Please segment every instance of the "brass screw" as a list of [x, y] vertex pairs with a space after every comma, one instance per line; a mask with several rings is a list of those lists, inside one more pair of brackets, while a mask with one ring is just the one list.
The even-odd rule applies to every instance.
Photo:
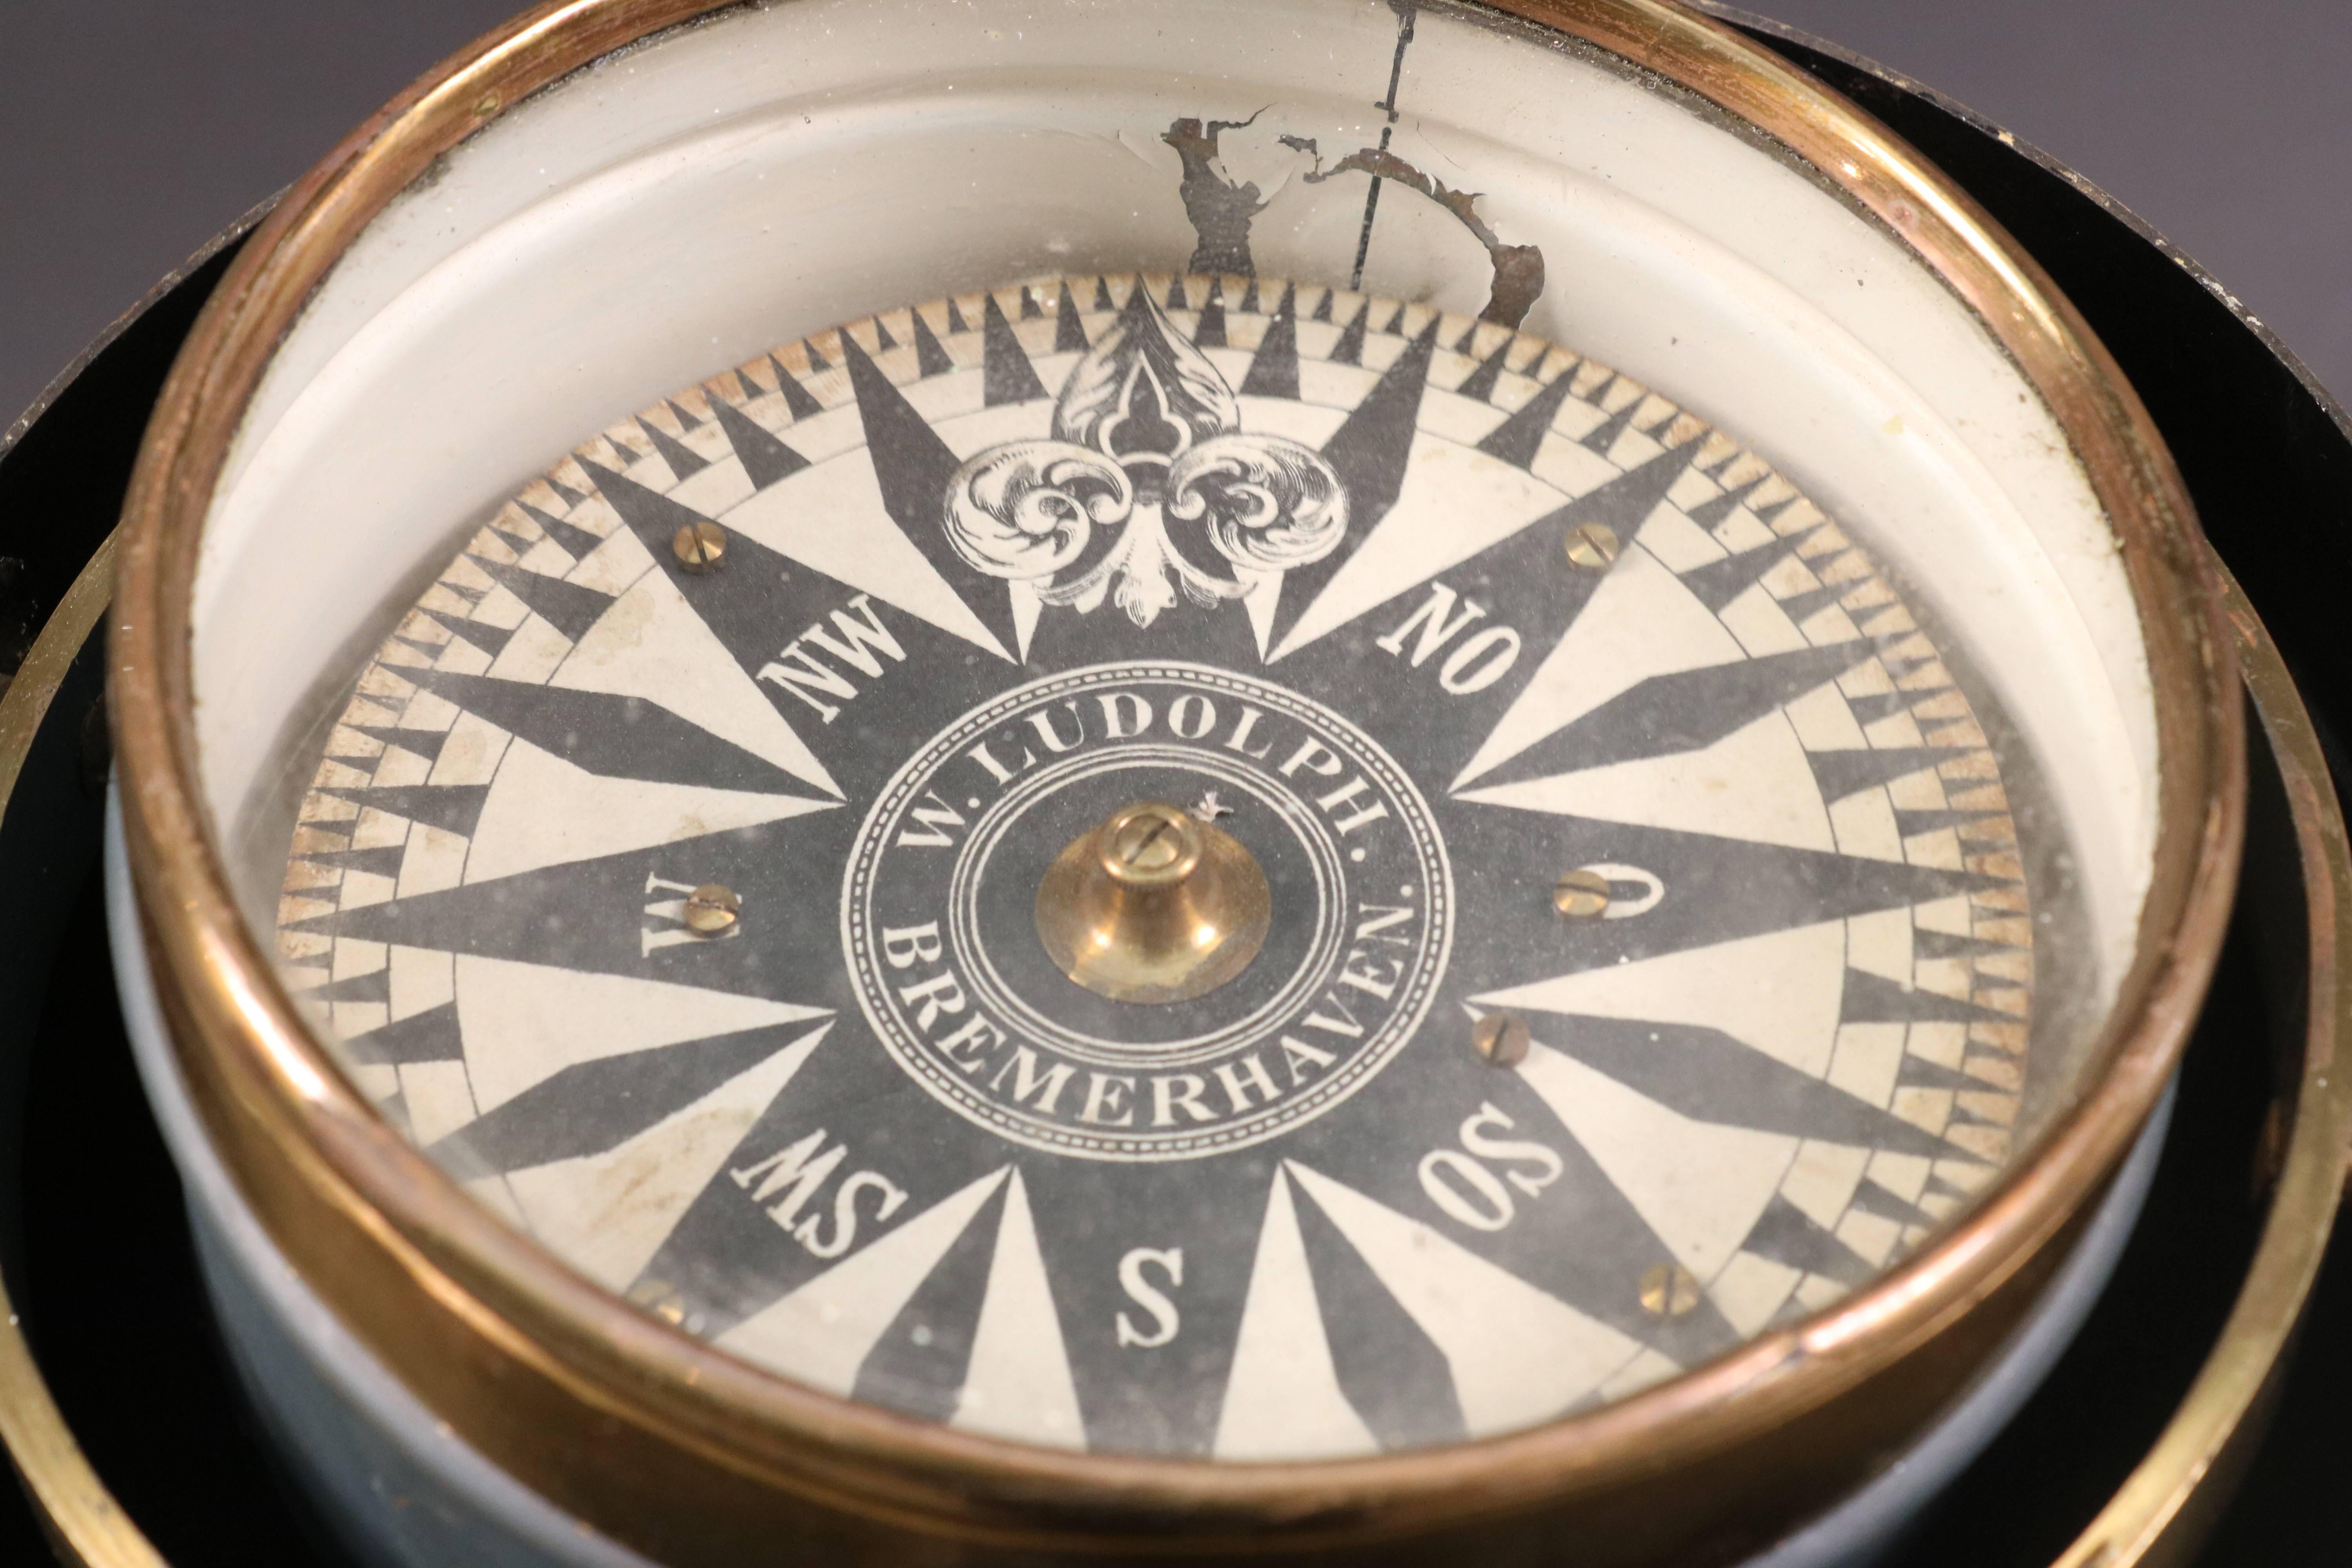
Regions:
[[723, 562], [726, 551], [726, 536], [724, 529], [717, 523], [707, 520], [681, 525], [674, 534], [671, 546], [674, 555], [686, 572], [698, 574], [718, 568]]
[[1620, 554], [1622, 547], [1617, 533], [1604, 523], [1582, 523], [1569, 531], [1566, 540], [1566, 553], [1570, 563], [1577, 567], [1591, 571], [1605, 571]]
[[1552, 902], [1557, 911], [1563, 917], [1575, 920], [1588, 920], [1601, 917], [1609, 907], [1612, 888], [1608, 879], [1593, 870], [1580, 868], [1566, 873], [1557, 880], [1552, 890]]
[[633, 1286], [627, 1293], [627, 1300], [651, 1312], [675, 1326], [682, 1323], [685, 1316], [683, 1297], [665, 1280], [648, 1278]]
[[1695, 1276], [1680, 1265], [1660, 1263], [1650, 1268], [1641, 1278], [1639, 1298], [1643, 1310], [1656, 1317], [1681, 1317], [1695, 1310], [1700, 1300], [1700, 1286]]
[[1529, 1031], [1525, 1022], [1516, 1015], [1506, 1012], [1491, 1012], [1479, 1018], [1474, 1027], [1473, 1043], [1478, 1054], [1491, 1065], [1501, 1068], [1515, 1068], [1527, 1058], [1531, 1042]]
[[696, 888], [685, 901], [684, 921], [688, 929], [700, 937], [716, 937], [730, 931], [738, 923], [740, 900], [733, 890], [722, 885], [710, 884]]
[[1114, 857], [1123, 865], [1140, 872], [1150, 873], [1166, 869], [1183, 855], [1185, 847], [1182, 835], [1171, 816], [1156, 812], [1139, 813], [1119, 826], [1111, 847]]

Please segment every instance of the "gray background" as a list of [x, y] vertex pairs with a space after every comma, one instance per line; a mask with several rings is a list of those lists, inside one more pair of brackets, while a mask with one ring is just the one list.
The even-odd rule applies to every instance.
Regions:
[[[374, 106], [521, 0], [0, 0], [0, 426], [5, 426], [104, 325], [209, 236], [299, 173]], [[2337, 390], [2352, 395], [2352, 0], [1748, 0], [1749, 4], [1909, 74], [2044, 148], [2109, 190], [2213, 271]], [[2350, 1489], [2332, 1483], [2326, 1439], [2342, 1425], [2325, 1391], [2345, 1387], [2346, 1249], [2340, 1243], [2298, 1363], [2298, 1385], [2322, 1390], [2320, 1404], [2288, 1405], [2305, 1445], [2267, 1449], [2215, 1560], [2294, 1567], [2341, 1561]], [[15, 1489], [0, 1477], [1, 1517]], [[0, 1517], [0, 1556], [14, 1539]]]
[[[207, 237], [296, 175], [384, 98], [520, 4], [512, 0], [0, 0], [0, 425], [14, 417], [90, 338]], [[1762, 0], [1754, 6], [1843, 44], [1939, 89], [2067, 162], [2134, 208], [2219, 277], [2338, 392], [2352, 393], [2352, 5], [2327, 0]]]

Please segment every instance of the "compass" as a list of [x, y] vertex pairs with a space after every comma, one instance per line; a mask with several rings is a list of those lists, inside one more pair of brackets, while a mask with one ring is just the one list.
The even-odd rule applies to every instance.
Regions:
[[2160, 441], [2087, 328], [1967, 198], [1841, 100], [1704, 20], [1668, 7], [1168, 4], [1057, 13], [980, 5], [891, 30], [882, 7], [575, 5], [524, 19], [429, 78], [290, 195], [236, 267], [182, 357], [131, 499], [114, 659], [124, 849], [154, 996], [147, 1068], [210, 1208], [229, 1313], [307, 1349], [371, 1431], [439, 1422], [494, 1535], [566, 1515], [594, 1548], [679, 1563], [758, 1557], [1536, 1553], [1571, 1531], [1596, 1563], [1732, 1562], [1822, 1510], [1921, 1435], [2051, 1298], [2152, 1110], [2217, 952], [2237, 852], [2243, 746], [2220, 590]]
[[354, 681], [298, 806], [277, 924], [281, 954], [354, 1071], [435, 1161], [584, 1273], [745, 1358], [845, 1394], [993, 1432], [1111, 1451], [1318, 1458], [1507, 1432], [1642, 1386], [1837, 1299], [1906, 1252], [2006, 1164], [2033, 1060], [2035, 912], [2006, 771], [1948, 657], [1863, 548], [1759, 458], [1612, 373], [1515, 331], [1369, 297], [1199, 276], [1035, 280], [840, 328], [751, 372], [664, 400], [530, 488], [469, 538]]

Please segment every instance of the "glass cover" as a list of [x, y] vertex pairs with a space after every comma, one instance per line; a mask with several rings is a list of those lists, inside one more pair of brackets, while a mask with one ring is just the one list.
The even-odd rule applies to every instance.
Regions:
[[512, 1228], [638, 1309], [777, 1374], [872, 1405], [1031, 1445], [1237, 1463], [1426, 1450], [1601, 1407], [1832, 1304], [1914, 1255], [2069, 1104], [2126, 964], [2153, 863], [2158, 733], [2136, 604], [2099, 500], [2035, 384], [1906, 239], [1759, 129], [1604, 51], [1471, 5], [1357, 0], [833, 1], [721, 11], [569, 72], [486, 121], [347, 243], [272, 353], [208, 509], [190, 603], [197, 765], [243, 900], [337, 1058], [393, 1125]]
[[[850, 1398], [1033, 1443], [1238, 1460], [1354, 1456], [1503, 1433], [1621, 1397], [1834, 1300], [1904, 1258], [2008, 1160], [2036, 1044], [2036, 916], [2057, 847], [2025, 756], [1926, 602], [1754, 449], [1608, 366], [1517, 329], [1544, 266], [1498, 242], [1481, 315], [1254, 274], [1212, 161], [1223, 125], [1171, 125], [1202, 244], [1193, 271], [1031, 277], [818, 331], [659, 399], [570, 453], [471, 531], [355, 672], [310, 743], [278, 917], [288, 971], [383, 1111], [485, 1204], [613, 1291], [751, 1362]], [[1320, 166], [1348, 201], [1474, 206], [1372, 150]]]

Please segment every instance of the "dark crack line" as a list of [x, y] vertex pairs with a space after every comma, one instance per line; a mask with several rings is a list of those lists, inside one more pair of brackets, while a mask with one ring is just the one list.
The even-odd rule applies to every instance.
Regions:
[[[1399, 113], [1397, 103], [1405, 53], [1413, 37], [1417, 5], [1411, 0], [1390, 0], [1400, 19], [1400, 28], [1392, 58], [1391, 76], [1385, 99], [1375, 106], [1385, 110], [1388, 122], [1382, 126], [1379, 146], [1386, 153]], [[1370, 182], [1349, 285], [1351, 291], [1360, 290], [1382, 184], [1382, 179], [1375, 174]]]

